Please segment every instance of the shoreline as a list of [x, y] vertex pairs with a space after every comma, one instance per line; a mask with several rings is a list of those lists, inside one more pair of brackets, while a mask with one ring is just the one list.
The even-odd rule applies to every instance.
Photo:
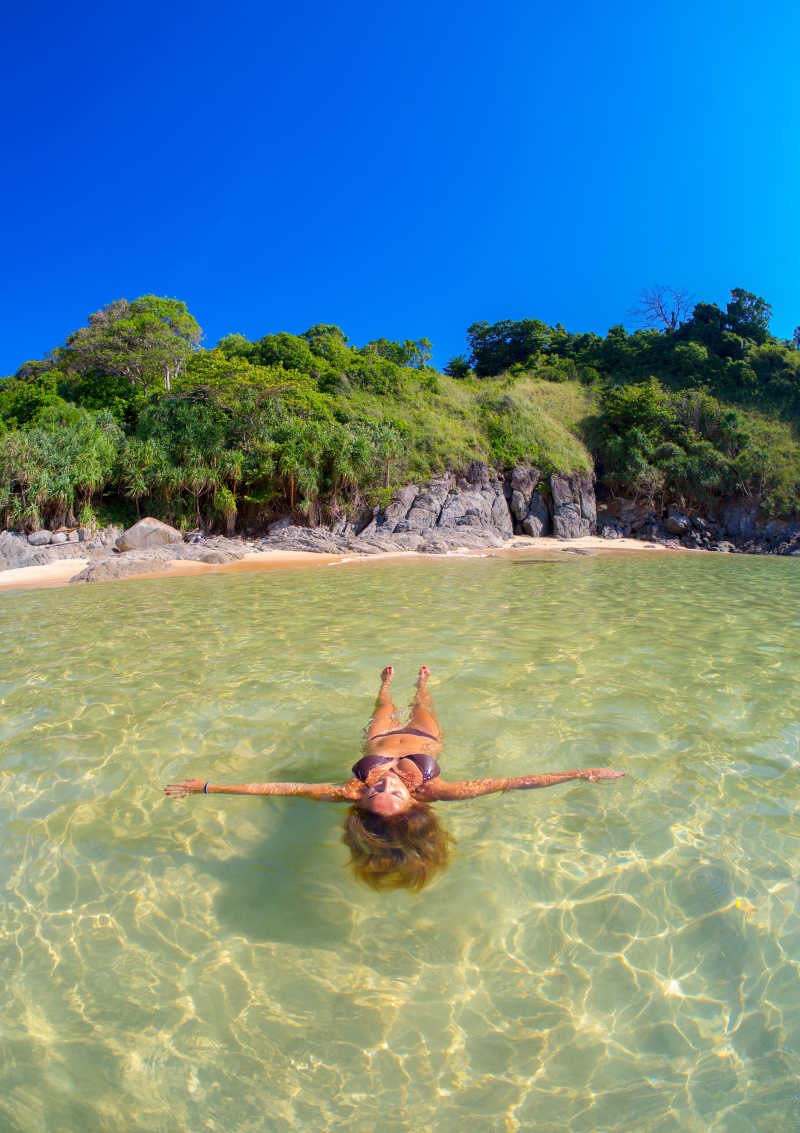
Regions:
[[[316, 565], [339, 565], [391, 559], [430, 559], [478, 557], [518, 557], [518, 552], [534, 552], [558, 556], [576, 554], [592, 556], [614, 554], [675, 552], [675, 548], [628, 538], [610, 540], [592, 535], [564, 541], [548, 537], [517, 536], [504, 547], [453, 551], [446, 555], [428, 554], [412, 551], [391, 551], [380, 554], [329, 554], [306, 551], [249, 551], [238, 561], [222, 564], [211, 564], [187, 560], [174, 559], [159, 565], [158, 569], [111, 581], [116, 582], [213, 574], [251, 573]], [[0, 572], [0, 591], [42, 589], [69, 585], [71, 580], [87, 566], [90, 560], [83, 558], [74, 558], [41, 565], [17, 568]], [[680, 548], [685, 553], [712, 553], [705, 551], [697, 551]]]

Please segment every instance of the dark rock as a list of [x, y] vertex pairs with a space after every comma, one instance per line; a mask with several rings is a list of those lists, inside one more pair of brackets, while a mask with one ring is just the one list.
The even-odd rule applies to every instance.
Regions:
[[512, 491], [520, 491], [528, 500], [536, 489], [541, 479], [541, 474], [539, 470], [531, 466], [524, 465], [515, 467], [511, 473], [510, 486]]
[[267, 528], [268, 535], [271, 535], [282, 531], [293, 525], [290, 518], [286, 517], [269, 524]]
[[330, 529], [334, 534], [347, 536], [356, 535], [356, 527], [348, 518], [342, 517], [332, 524]]
[[566, 539], [575, 538], [590, 534], [595, 530], [597, 515], [593, 479], [585, 476], [575, 475], [553, 475], [549, 478], [553, 503], [553, 533], [557, 538]]
[[758, 515], [758, 506], [753, 500], [735, 500], [726, 506], [722, 515], [722, 527], [728, 536], [751, 537], [757, 527]]
[[667, 532], [674, 535], [685, 535], [691, 528], [691, 521], [688, 516], [676, 513], [670, 513], [664, 523], [664, 526]]
[[640, 525], [646, 521], [652, 519], [652, 510], [649, 506], [630, 499], [617, 497], [604, 502], [597, 510], [596, 521], [599, 527], [604, 523], [613, 523], [621, 529], [624, 533], [629, 534], [634, 524]]
[[513, 525], [505, 495], [503, 479], [479, 462], [473, 462], [462, 477], [447, 473], [434, 479], [427, 486], [408, 485], [398, 490], [382, 515], [378, 514], [359, 532], [358, 539], [369, 541], [379, 535], [427, 537], [429, 533], [471, 528], [496, 531], [502, 539], [513, 535]]
[[116, 580], [154, 571], [159, 568], [150, 560], [126, 556], [111, 556], [90, 564], [70, 580], [71, 584], [81, 584], [91, 582], [100, 582]]
[[404, 521], [411, 510], [415, 500], [420, 493], [418, 485], [410, 484], [401, 488], [396, 491], [392, 500], [384, 511], [382, 525], [392, 531], [398, 523]]
[[622, 531], [618, 527], [611, 524], [603, 524], [599, 532], [600, 536], [605, 539], [619, 539], [623, 537]]
[[[514, 467], [511, 474], [510, 481], [505, 487], [505, 493], [509, 501], [509, 508], [516, 522], [522, 525], [529, 514], [531, 501], [542, 476], [539, 470], [528, 465]], [[549, 511], [547, 517], [549, 524]]]
[[550, 513], [545, 499], [540, 493], [534, 492], [529, 500], [527, 512], [521, 523], [522, 530], [527, 534], [535, 537], [551, 535], [551, 522]]

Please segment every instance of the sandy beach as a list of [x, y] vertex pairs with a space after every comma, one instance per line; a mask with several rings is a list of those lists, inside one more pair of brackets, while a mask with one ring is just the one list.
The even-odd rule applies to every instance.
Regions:
[[[453, 552], [449, 556], [425, 555], [415, 552], [401, 551], [375, 555], [338, 555], [293, 551], [248, 552], [241, 560], [221, 565], [176, 559], [160, 565], [158, 570], [136, 574], [134, 579], [146, 579], [206, 574], [222, 574], [282, 569], [293, 567], [314, 566], [404, 558], [412, 559], [463, 556], [515, 557], [535, 552], [558, 557], [577, 553], [586, 554], [643, 553], [664, 552], [670, 549], [657, 544], [630, 539], [607, 540], [596, 536], [586, 536], [568, 541], [518, 536], [507, 547]], [[0, 571], [0, 591], [22, 589], [48, 588], [66, 585], [87, 566], [89, 559], [75, 558], [43, 565]]]

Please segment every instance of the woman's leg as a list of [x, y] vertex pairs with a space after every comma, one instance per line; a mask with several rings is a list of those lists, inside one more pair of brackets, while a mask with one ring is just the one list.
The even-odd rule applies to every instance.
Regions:
[[386, 666], [381, 673], [382, 681], [378, 695], [373, 716], [368, 726], [366, 737], [367, 741], [371, 740], [374, 736], [391, 731], [400, 726], [396, 708], [392, 701], [390, 691], [390, 685], [394, 675], [392, 666]]
[[441, 741], [441, 730], [435, 715], [432, 699], [427, 687], [427, 682], [430, 676], [430, 672], [424, 664], [419, 671], [415, 695], [410, 708], [410, 716], [407, 726], [427, 733], [436, 739]]

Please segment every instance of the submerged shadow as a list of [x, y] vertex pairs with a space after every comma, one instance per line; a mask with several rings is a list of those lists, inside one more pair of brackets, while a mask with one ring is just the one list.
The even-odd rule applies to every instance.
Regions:
[[343, 903], [339, 897], [339, 883], [347, 878], [343, 857], [332, 853], [331, 840], [337, 840], [346, 811], [344, 806], [317, 806], [305, 800], [284, 799], [267, 804], [264, 816], [267, 835], [248, 855], [224, 859], [206, 858], [193, 854], [188, 861], [221, 883], [221, 890], [215, 902], [217, 919], [230, 933], [250, 939], [274, 940], [305, 946], [329, 948], [342, 940]]

